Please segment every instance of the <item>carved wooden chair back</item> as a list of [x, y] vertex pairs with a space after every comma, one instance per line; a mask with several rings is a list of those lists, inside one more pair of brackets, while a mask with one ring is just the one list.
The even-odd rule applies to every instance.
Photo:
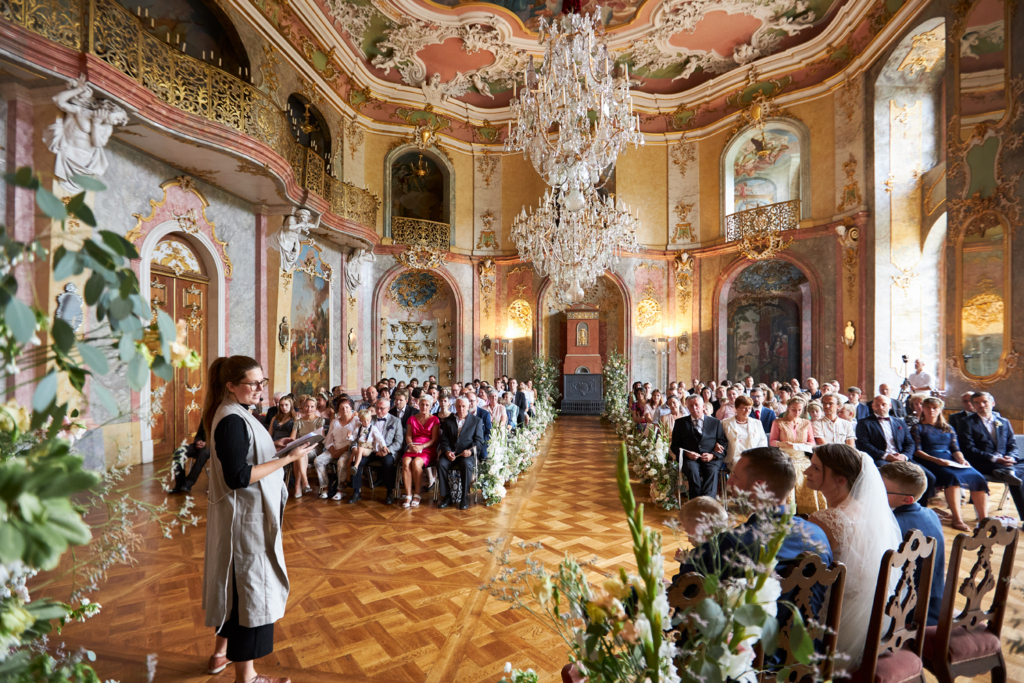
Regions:
[[[778, 648], [785, 652], [785, 659], [779, 668], [787, 668], [790, 672], [787, 680], [792, 683], [808, 677], [814, 680], [832, 680], [838, 630], [846, 577], [846, 566], [838, 561], [826, 566], [820, 556], [807, 550], [780, 570], [781, 593], [800, 610], [808, 635], [815, 640], [823, 643], [822, 659], [816, 664], [807, 665], [797, 662], [790, 644], [792, 624], [792, 613], [786, 622], [779, 624]], [[818, 610], [813, 609], [813, 601], [816, 586], [821, 586], [825, 594]], [[759, 671], [764, 669], [764, 656], [759, 647], [755, 666]], [[765, 672], [761, 677], [762, 681], [774, 681], [778, 678], [775, 672]]]
[[668, 590], [667, 596], [670, 607], [674, 610], [683, 610], [695, 607], [707, 597], [704, 587], [704, 575], [698, 572], [690, 572], [681, 576], [677, 584]]
[[[860, 668], [856, 673], [856, 680], [874, 681], [879, 657], [907, 649], [920, 659], [923, 651], [929, 597], [937, 545], [936, 540], [915, 529], [907, 532], [898, 549], [886, 551], [881, 561], [865, 648]], [[919, 581], [915, 581], [915, 572], [920, 561]], [[892, 575], [898, 575], [894, 586], [889, 586]], [[924, 681], [923, 674], [919, 680]]]
[[[941, 611], [933, 642], [929, 642], [928, 650], [932, 659], [927, 663], [939, 679], [952, 681], [957, 676], [976, 676], [997, 668], [1005, 673], [1005, 664], [1001, 648], [989, 648], [986, 656], [977, 656], [986, 648], [977, 647], [977, 653], [965, 661], [951, 662], [950, 640], [956, 629], [965, 629], [964, 637], [979, 641], [986, 630], [995, 637], [995, 643], [1001, 642], [1001, 634], [1020, 531], [1015, 528], [1007, 528], [998, 518], [985, 518], [971, 535], [961, 534], [954, 539], [950, 557]], [[961, 562], [966, 552], [976, 552], [976, 558], [969, 574], [963, 581], [959, 580]], [[993, 564], [995, 549], [1003, 547], [1002, 559], [997, 574]], [[957, 594], [965, 597], [966, 603], [958, 614], [955, 604]], [[986, 609], [983, 604], [987, 594], [995, 590], [990, 606]], [[997, 678], [993, 671], [993, 681]]]

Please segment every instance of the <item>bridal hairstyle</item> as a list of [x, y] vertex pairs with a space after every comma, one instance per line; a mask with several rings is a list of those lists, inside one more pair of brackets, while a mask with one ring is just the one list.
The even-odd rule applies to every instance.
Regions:
[[780, 504], [786, 501], [791, 491], [795, 488], [797, 480], [796, 472], [791, 458], [778, 448], [772, 447], [759, 447], [744, 451], [741, 456], [745, 464], [749, 479], [755, 481], [764, 481], [768, 489]]
[[250, 357], [238, 355], [218, 358], [211, 363], [208, 372], [208, 386], [203, 413], [203, 424], [208, 437], [212, 437], [211, 427], [214, 415], [228, 392], [227, 383], [241, 383], [249, 370], [261, 367], [258, 361]]
[[828, 444], [816, 447], [813, 452], [819, 459], [824, 467], [832, 471], [834, 476], [846, 478], [847, 485], [851, 490], [862, 472], [862, 457], [856, 449], [844, 443], [839, 444]]

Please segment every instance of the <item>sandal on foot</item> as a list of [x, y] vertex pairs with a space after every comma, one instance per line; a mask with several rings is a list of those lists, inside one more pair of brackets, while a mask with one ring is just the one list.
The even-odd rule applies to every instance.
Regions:
[[333, 495], [330, 500], [336, 501], [340, 501], [344, 498], [344, 493], [340, 491], [339, 491]]
[[414, 495], [412, 499], [411, 506], [412, 507], [419, 507], [421, 499], [422, 498], [418, 495]]
[[319, 494], [319, 498], [322, 499], [326, 499], [329, 497], [326, 489], [321, 489]]
[[403, 501], [401, 506], [403, 509], [407, 509], [411, 507], [412, 503], [411, 504], [411, 500], [406, 497], [405, 497]]

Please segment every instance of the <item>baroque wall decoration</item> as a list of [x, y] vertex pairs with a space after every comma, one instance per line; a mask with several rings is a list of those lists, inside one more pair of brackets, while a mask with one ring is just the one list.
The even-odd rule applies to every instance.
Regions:
[[529, 335], [532, 330], [532, 324], [533, 318], [532, 309], [529, 303], [523, 298], [517, 298], [508, 306], [508, 318], [511, 324], [515, 327], [517, 331], [523, 335]]
[[987, 389], [1007, 379], [1020, 368], [1020, 352], [1016, 351], [1020, 340], [1012, 339], [1010, 345], [1009, 351], [1006, 353], [1003, 366], [999, 372], [987, 378], [982, 378], [966, 375], [963, 370], [959, 355], [952, 355], [947, 358], [947, 367], [958, 380], [972, 387]]
[[932, 71], [945, 55], [945, 43], [946, 37], [945, 22], [931, 30], [912, 37], [912, 47], [897, 70], [906, 71], [913, 75], [922, 70], [926, 72]]
[[364, 130], [354, 115], [350, 118], [346, 119], [342, 122], [345, 143], [350, 155], [350, 159], [354, 160], [359, 149], [363, 143], [365, 138]]
[[506, 274], [506, 280], [513, 275], [519, 273], [533, 273], [534, 271], [532, 265], [522, 265], [511, 268]]
[[688, 203], [681, 199], [673, 209], [679, 221], [675, 225], [676, 230], [672, 241], [683, 242], [693, 242], [698, 240], [694, 230], [691, 222], [687, 220], [695, 206], [695, 202]]
[[334, 277], [329, 265], [323, 261], [321, 248], [310, 239], [302, 242], [298, 263], [293, 271], [291, 306], [290, 310], [291, 332], [290, 362], [292, 389], [296, 394], [313, 393], [330, 385], [331, 329], [331, 284]]
[[154, 249], [151, 262], [171, 269], [178, 277], [186, 273], [191, 274], [202, 275], [202, 268], [194, 253], [179, 242], [169, 239], [163, 239]]
[[682, 312], [686, 313], [689, 308], [693, 285], [693, 272], [694, 260], [692, 256], [683, 251], [674, 259], [673, 264], [675, 271], [675, 285], [677, 289], [677, 301]]
[[478, 242], [476, 246], [477, 249], [492, 249], [499, 250], [500, 248], [495, 232], [493, 229], [494, 215], [492, 210], [488, 209], [480, 215], [484, 228], [480, 231]]
[[644, 290], [644, 297], [637, 303], [637, 310], [636, 325], [638, 332], [642, 333], [651, 327], [662, 321], [662, 313], [660, 304], [655, 297], [655, 291], [652, 283], [648, 282]]
[[901, 275], [895, 275], [891, 276], [894, 284], [902, 290], [905, 297], [909, 299], [911, 286], [915, 283], [921, 274], [913, 269], [917, 266], [915, 265], [905, 268], [895, 265], [901, 271]]
[[858, 163], [853, 153], [851, 152], [848, 159], [843, 165], [843, 169], [846, 176], [846, 183], [843, 187], [842, 194], [842, 198], [836, 209], [837, 213], [841, 213], [854, 208], [863, 204], [863, 199], [861, 195], [859, 183], [856, 178], [857, 169]]
[[689, 165], [696, 160], [697, 144], [693, 142], [688, 141], [684, 138], [680, 138], [678, 142], [669, 148], [669, 155], [680, 176], [685, 176]]
[[642, 270], [654, 271], [665, 272], [664, 266], [660, 263], [648, 262], [644, 261], [637, 264], [634, 268], [634, 274], [635, 274]]
[[494, 175], [497, 170], [499, 165], [500, 157], [485, 150], [483, 155], [476, 157], [477, 168], [481, 175], [486, 187], [490, 188]]
[[428, 270], [441, 267], [446, 262], [447, 252], [433, 247], [422, 245], [410, 245], [396, 257], [397, 261], [406, 267], [412, 270]]
[[403, 309], [425, 312], [433, 301], [446, 299], [445, 284], [441, 278], [426, 271], [408, 271], [398, 275], [388, 287], [386, 296]]
[[860, 232], [859, 228], [848, 218], [835, 227], [841, 243], [843, 247], [843, 263], [846, 270], [845, 277], [849, 293], [854, 293], [856, 285], [858, 260], [858, 244]]

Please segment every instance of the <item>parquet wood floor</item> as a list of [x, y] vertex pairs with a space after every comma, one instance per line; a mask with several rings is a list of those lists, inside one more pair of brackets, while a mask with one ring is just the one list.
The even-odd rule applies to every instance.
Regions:
[[[487, 552], [486, 540], [501, 538], [503, 549], [521, 541], [545, 544], [538, 556], [555, 563], [567, 552], [583, 559], [596, 558], [597, 571], [618, 566], [635, 567], [628, 533], [616, 491], [613, 466], [617, 451], [614, 433], [595, 418], [561, 417], [542, 443], [536, 463], [499, 507], [472, 506], [468, 511], [438, 510], [428, 503], [414, 511], [382, 506], [383, 491], [355, 505], [322, 501], [309, 496], [289, 501], [285, 514], [285, 551], [292, 588], [285, 618], [277, 624], [274, 654], [257, 663], [257, 670], [301, 682], [394, 683], [492, 683], [499, 680], [505, 662], [537, 670], [545, 683], [558, 681], [558, 671], [565, 662], [565, 644], [527, 613], [511, 609], [479, 588], [496, 572], [495, 557]], [[69, 625], [59, 640], [96, 651], [99, 675], [129, 683], [146, 680], [146, 656], [154, 652], [158, 658], [156, 681], [211, 682], [232, 680], [232, 668], [215, 677], [203, 673], [213, 640], [200, 608], [205, 529], [204, 523], [171, 540], [162, 539], [155, 524], [142, 526], [145, 542], [135, 567], [117, 569], [93, 599], [105, 606], [100, 615], [84, 623]], [[666, 568], [679, 542], [662, 524], [671, 514], [648, 506], [645, 519], [665, 534]], [[1012, 591], [1008, 624], [1024, 616], [1024, 593]], [[1010, 681], [1024, 683], [1024, 656], [1010, 656]], [[197, 513], [204, 516], [206, 476], [196, 488]], [[143, 494], [159, 501], [163, 494], [153, 485]], [[1008, 628], [1007, 641], [1024, 637], [1024, 632]], [[142, 480], [148, 468], [140, 468], [132, 476]], [[947, 552], [954, 534], [947, 526]], [[973, 522], [974, 512], [965, 508], [966, 519]], [[993, 496], [996, 501], [1002, 488], [995, 484]], [[1024, 565], [1024, 558], [1017, 557], [1018, 572]], [[637, 485], [638, 500], [646, 497]]]

